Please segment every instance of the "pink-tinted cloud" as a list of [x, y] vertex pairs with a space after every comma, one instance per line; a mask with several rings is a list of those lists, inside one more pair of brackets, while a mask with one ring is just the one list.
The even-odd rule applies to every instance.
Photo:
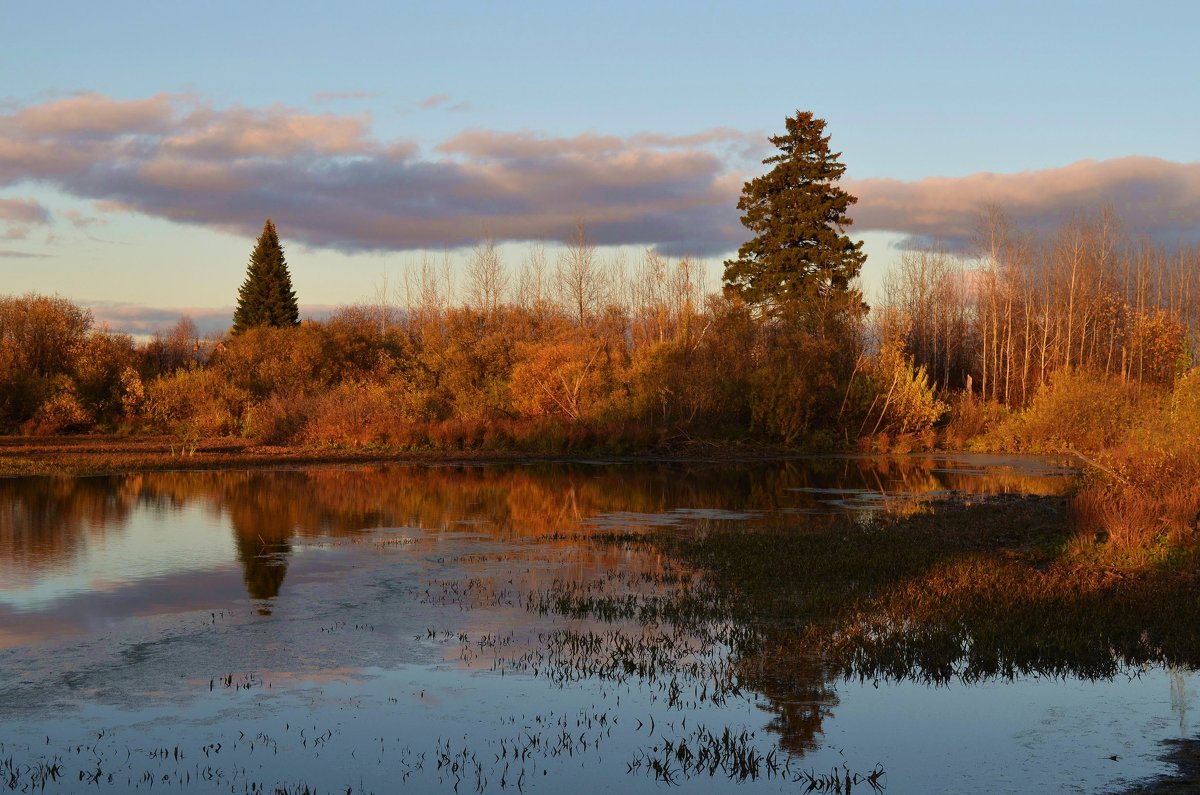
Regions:
[[40, 225], [48, 223], [51, 219], [51, 215], [48, 209], [35, 200], [31, 199], [6, 199], [0, 198], [0, 222], [5, 222], [26, 225]]
[[427, 110], [432, 109], [445, 104], [450, 98], [448, 94], [442, 93], [437, 93], [424, 98], [417, 103], [418, 108]]
[[202, 158], [289, 157], [306, 153], [331, 155], [359, 153], [370, 145], [367, 139], [368, 116], [347, 117], [330, 114], [311, 115], [293, 112], [281, 107], [274, 107], [264, 111], [239, 108], [217, 111], [206, 108], [196, 110], [182, 121], [182, 128], [162, 142], [167, 151]]
[[847, 189], [860, 198], [853, 210], [854, 229], [899, 231], [915, 239], [939, 239], [953, 246], [964, 246], [978, 226], [981, 211], [990, 205], [998, 206], [1019, 227], [1036, 231], [1053, 229], [1074, 217], [1091, 213], [1102, 207], [1111, 207], [1130, 232], [1151, 237], [1167, 245], [1200, 241], [1200, 163], [1178, 163], [1150, 157], [1128, 157], [1101, 161], [1083, 160], [1064, 167], [1010, 174], [982, 173], [956, 178], [934, 177], [908, 182], [885, 179], [867, 179], [847, 183]]
[[83, 93], [68, 98], [54, 100], [22, 109], [8, 117], [16, 127], [33, 135], [86, 137], [112, 135], [128, 136], [142, 134], [162, 133], [169, 129], [175, 118], [175, 99], [165, 93], [144, 99], [121, 101], [96, 93]]
[[[648, 244], [669, 252], [715, 253], [735, 248], [743, 234], [734, 208], [741, 183], [726, 149], [747, 144], [745, 133], [719, 129], [681, 138], [657, 135], [557, 137], [473, 130], [447, 141], [429, 157], [408, 140], [375, 141], [367, 117], [309, 113], [278, 106], [266, 108], [216, 107], [187, 96], [161, 95], [133, 102], [85, 94], [0, 114], [0, 187], [38, 182], [91, 201], [102, 211], [127, 211], [254, 236], [266, 215], [275, 218], [287, 240], [344, 250], [396, 250], [473, 244], [485, 228], [498, 239], [563, 239], [581, 218], [599, 244]], [[426, 100], [433, 107], [447, 101], [434, 95]]]
[[45, 225], [51, 221], [51, 214], [44, 206], [32, 199], [0, 199], [0, 240], [24, 240], [28, 238], [33, 226]]
[[[40, 183], [92, 202], [99, 212], [131, 212], [254, 236], [267, 216], [275, 218], [286, 240], [347, 251], [412, 249], [473, 244], [484, 231], [501, 240], [564, 239], [582, 218], [597, 243], [652, 245], [667, 253], [717, 254], [735, 249], [746, 236], [735, 207], [745, 176], [758, 171], [766, 136], [730, 129], [715, 129], [682, 136], [656, 134], [551, 136], [531, 132], [463, 131], [425, 153], [409, 140], [376, 140], [368, 116], [308, 112], [285, 107], [217, 107], [185, 95], [160, 95], [136, 101], [84, 94], [0, 112], [0, 189]], [[911, 181], [869, 179], [846, 183], [860, 201], [852, 210], [853, 231], [888, 230], [959, 246], [970, 239], [982, 208], [996, 203], [1020, 226], [1048, 229], [1077, 214], [1111, 205], [1133, 233], [1151, 235], [1168, 244], [1200, 238], [1200, 165], [1133, 157], [1016, 174], [987, 174]], [[8, 199], [0, 208], [1, 234], [20, 237], [50, 215], [30, 200]], [[442, 107], [450, 98], [435, 94], [424, 102]]]
[[91, 216], [77, 210], [71, 209], [62, 213], [62, 216], [77, 229], [85, 229], [94, 226], [107, 224], [107, 220], [95, 216]]

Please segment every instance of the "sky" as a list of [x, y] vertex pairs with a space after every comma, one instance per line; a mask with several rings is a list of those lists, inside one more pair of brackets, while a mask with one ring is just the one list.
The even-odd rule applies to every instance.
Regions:
[[1141, 9], [1115, 2], [617, 2], [243, 3], [0, 3], [0, 293], [53, 292], [85, 304], [116, 329], [140, 332], [166, 327], [183, 312], [216, 326], [227, 323], [255, 238], [268, 216], [278, 225], [303, 313], [370, 299], [428, 252], [464, 251], [487, 235], [500, 241], [507, 263], [517, 266], [529, 240], [562, 241], [581, 219], [602, 250], [703, 257], [715, 274], [747, 235], [738, 222], [737, 198], [745, 180], [763, 172], [771, 135], [798, 109], [822, 117], [847, 169], [843, 186], [859, 197], [851, 233], [866, 241], [868, 291], [910, 241], [933, 238], [963, 248], [983, 207], [998, 204], [1020, 226], [1045, 229], [1073, 215], [1112, 206], [1130, 232], [1170, 247], [1200, 242], [1200, 60], [1194, 53], [1200, 3], [1163, 1]]

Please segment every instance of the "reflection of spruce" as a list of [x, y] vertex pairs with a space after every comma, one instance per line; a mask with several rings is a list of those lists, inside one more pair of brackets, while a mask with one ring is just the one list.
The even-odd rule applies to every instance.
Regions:
[[269, 599], [278, 595], [287, 571], [287, 557], [291, 550], [290, 542], [288, 536], [265, 539], [262, 535], [252, 532], [246, 532], [235, 524], [234, 534], [238, 557], [244, 568], [244, 580], [248, 594], [253, 599]]
[[294, 495], [304, 493], [303, 479], [295, 489], [289, 487], [294, 481], [290, 478], [279, 479], [262, 473], [246, 473], [239, 477], [219, 479], [224, 504], [229, 516], [240, 561], [244, 568], [244, 580], [251, 599], [269, 599], [278, 595], [287, 570], [287, 558], [291, 550], [291, 539], [297, 524], [294, 506], [288, 511]]

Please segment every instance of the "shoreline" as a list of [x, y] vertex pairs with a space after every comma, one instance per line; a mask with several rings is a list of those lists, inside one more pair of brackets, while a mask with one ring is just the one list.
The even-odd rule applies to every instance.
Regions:
[[466, 465], [549, 463], [655, 463], [678, 462], [717, 463], [749, 463], [828, 458], [852, 459], [954, 457], [963, 456], [1021, 460], [1065, 461], [1068, 457], [942, 450], [899, 453], [870, 453], [853, 450], [802, 450], [739, 442], [690, 442], [671, 448], [633, 452], [607, 452], [595, 450], [544, 452], [521, 450], [417, 450], [359, 449], [263, 445], [236, 438], [210, 438], [189, 444], [169, 435], [142, 436], [86, 435], [41, 437], [0, 436], [0, 477], [128, 474], [144, 471], [204, 471], [220, 469], [261, 469], [373, 464]]

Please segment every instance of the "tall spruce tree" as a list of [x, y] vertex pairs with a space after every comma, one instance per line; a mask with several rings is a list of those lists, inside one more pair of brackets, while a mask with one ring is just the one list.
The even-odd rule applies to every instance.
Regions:
[[246, 280], [239, 289], [238, 303], [233, 318], [232, 332], [236, 334], [253, 327], [293, 327], [299, 324], [298, 306], [283, 251], [275, 226], [271, 220], [267, 219], [249, 261]]
[[737, 208], [743, 212], [741, 222], [756, 235], [739, 248], [738, 259], [725, 262], [724, 283], [728, 289], [772, 316], [791, 309], [822, 323], [833, 314], [862, 311], [861, 293], [850, 287], [865, 260], [861, 241], [853, 243], [843, 230], [853, 222], [845, 213], [857, 199], [836, 185], [845, 170], [839, 154], [830, 151], [824, 120], [816, 118], [810, 112], [799, 112], [786, 120], [786, 133], [769, 139], [780, 151], [762, 162], [773, 167], [769, 172], [745, 183]]

